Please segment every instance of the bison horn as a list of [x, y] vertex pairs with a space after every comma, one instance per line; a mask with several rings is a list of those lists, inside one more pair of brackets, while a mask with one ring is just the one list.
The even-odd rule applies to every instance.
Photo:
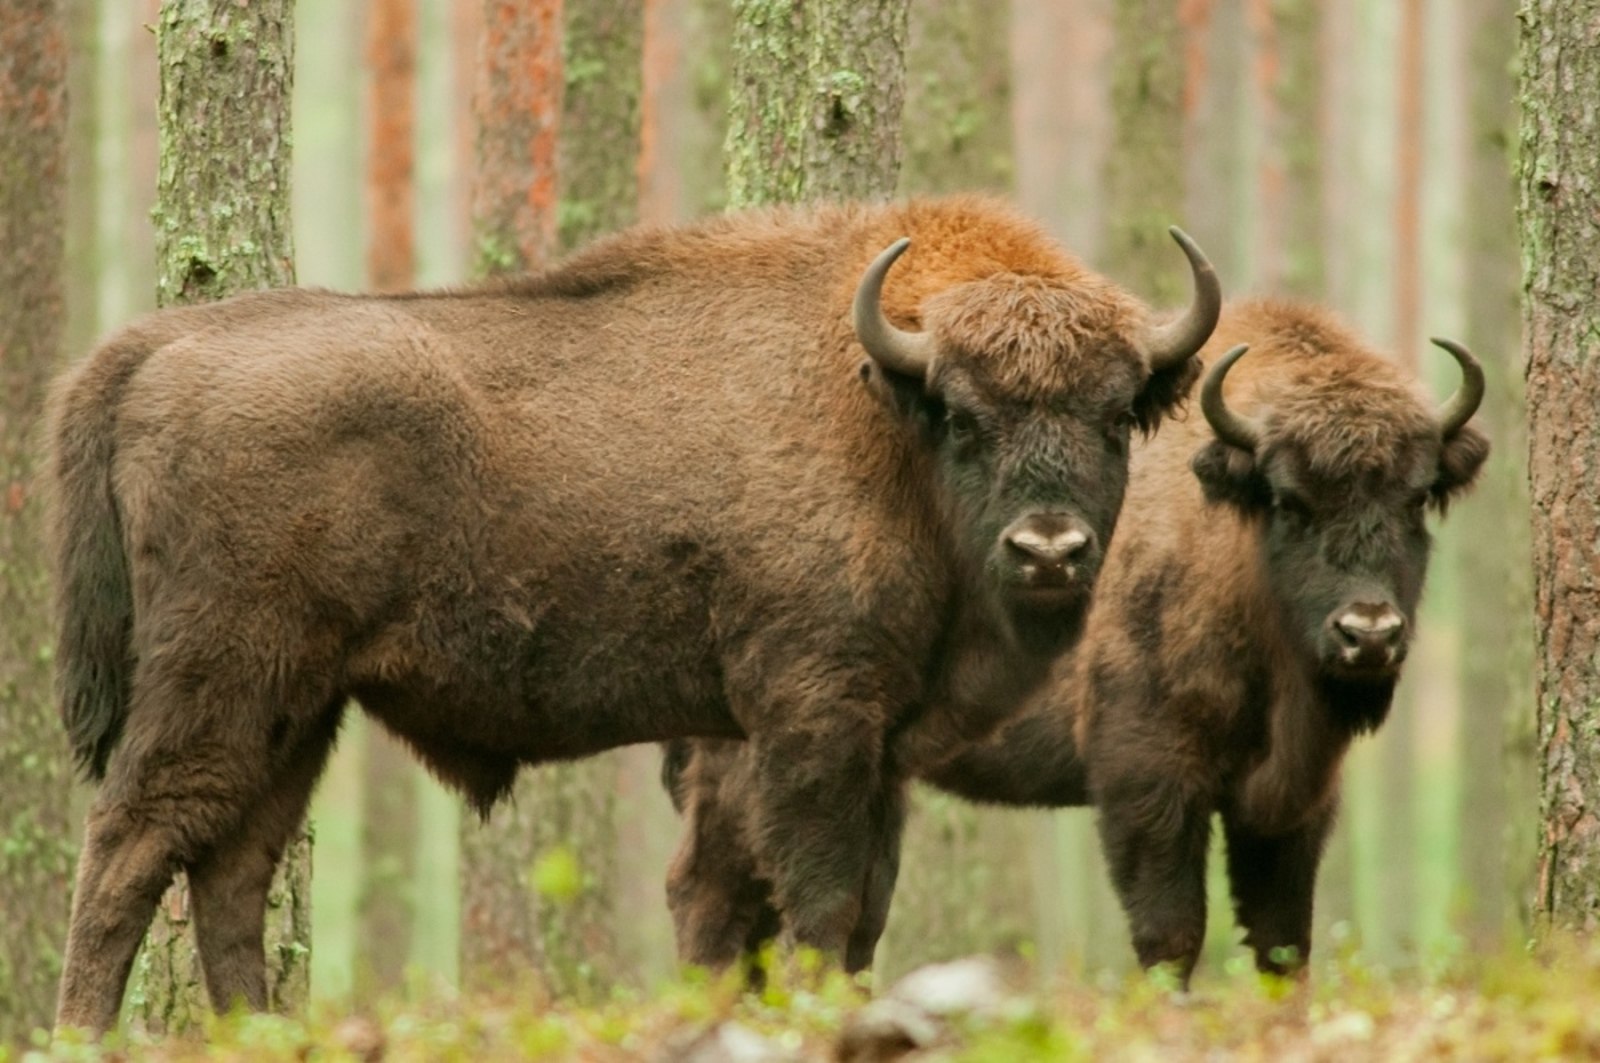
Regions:
[[1486, 383], [1482, 366], [1464, 346], [1447, 339], [1433, 337], [1432, 342], [1452, 355], [1461, 369], [1463, 381], [1457, 392], [1440, 407], [1437, 415], [1442, 438], [1448, 439], [1465, 426], [1477, 410], [1484, 396]]
[[902, 237], [877, 256], [867, 268], [858, 286], [853, 302], [853, 321], [857, 337], [871, 358], [886, 370], [920, 380], [924, 379], [934, 354], [932, 338], [928, 334], [907, 332], [892, 325], [883, 314], [881, 303], [881, 291], [887, 271], [909, 246], [910, 240]]
[[1222, 302], [1220, 285], [1215, 272], [1207, 257], [1189, 236], [1174, 225], [1168, 230], [1188, 259], [1191, 267], [1195, 298], [1183, 316], [1165, 325], [1149, 327], [1140, 340], [1139, 347], [1146, 357], [1152, 373], [1175, 367], [1199, 351], [1211, 334], [1219, 318]]
[[1232, 366], [1248, 349], [1248, 345], [1241, 344], [1229, 350], [1208, 373], [1203, 384], [1201, 395], [1202, 412], [1218, 438], [1224, 442], [1252, 453], [1260, 442], [1262, 431], [1259, 423], [1228, 408], [1223, 397], [1223, 381]]

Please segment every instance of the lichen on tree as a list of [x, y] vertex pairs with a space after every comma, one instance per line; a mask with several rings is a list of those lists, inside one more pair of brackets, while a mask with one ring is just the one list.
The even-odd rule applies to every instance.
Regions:
[[[165, 0], [157, 29], [160, 74], [158, 190], [156, 211], [157, 301], [162, 306], [213, 300], [254, 289], [294, 283], [290, 209], [290, 109], [293, 67], [292, 0], [254, 0], [248, 5], [217, 4], [202, 0]], [[140, 1023], [153, 1032], [171, 1032], [194, 1025], [206, 1006], [194, 949], [187, 889], [181, 875], [158, 908], [137, 968], [132, 997]], [[303, 1008], [309, 990], [310, 912], [310, 833], [302, 830], [286, 851], [268, 895], [266, 948], [269, 1006], [279, 1012]]]

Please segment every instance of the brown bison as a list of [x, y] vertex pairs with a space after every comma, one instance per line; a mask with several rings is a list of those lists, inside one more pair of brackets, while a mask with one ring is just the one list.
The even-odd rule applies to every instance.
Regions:
[[1180, 235], [1198, 286], [1194, 305], [1169, 323], [1065, 255], [1034, 226], [992, 202], [953, 200], [740, 215], [681, 230], [643, 229], [609, 239], [544, 274], [435, 293], [363, 296], [287, 289], [158, 313], [118, 333], [63, 379], [52, 402], [51, 447], [62, 713], [77, 755], [102, 785], [87, 820], [57, 1022], [99, 1030], [112, 1025], [137, 943], [174, 869], [188, 870], [204, 976], [213, 1002], [264, 1005], [263, 907], [270, 874], [305, 807], [350, 699], [407, 742], [433, 771], [486, 814], [521, 766], [681, 735], [745, 738], [764, 775], [751, 797], [763, 860], [797, 941], [839, 954], [856, 923], [900, 784], [893, 772], [960, 736], [979, 737], [1045, 675], [1057, 650], [1076, 630], [1124, 493], [1130, 431], [1151, 426], [1186, 392], [1221, 302], [1210, 266]]
[[[1141, 964], [1171, 963], [1187, 982], [1203, 941], [1207, 844], [1213, 812], [1221, 813], [1238, 916], [1261, 968], [1285, 972], [1309, 956], [1313, 881], [1322, 847], [1337, 807], [1339, 765], [1352, 738], [1377, 727], [1386, 715], [1412, 631], [1430, 548], [1424, 516], [1469, 486], [1488, 452], [1485, 437], [1467, 424], [1483, 394], [1483, 375], [1470, 353], [1445, 340], [1466, 381], [1437, 414], [1418, 400], [1408, 376], [1323, 313], [1305, 306], [1263, 301], [1228, 306], [1210, 343], [1213, 352], [1237, 344], [1208, 374], [1202, 393], [1203, 418], [1172, 425], [1134, 452], [1124, 514], [1105, 560], [1081, 641], [1056, 666], [1056, 680], [993, 736], [921, 775], [948, 791], [980, 801], [1055, 807], [1092, 804]], [[752, 768], [735, 743], [674, 743], [665, 775], [691, 822], [681, 853], [704, 855], [675, 867], [668, 893], [692, 892], [700, 907], [678, 909], [679, 926], [723, 906], [752, 939], [770, 931], [774, 917], [760, 862], [742, 841]], [[880, 932], [890, 895], [884, 888], [862, 922]]]

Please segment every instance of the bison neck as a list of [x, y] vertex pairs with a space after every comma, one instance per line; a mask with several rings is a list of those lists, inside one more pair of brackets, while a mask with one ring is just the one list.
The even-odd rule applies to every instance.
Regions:
[[902, 720], [890, 735], [889, 758], [895, 770], [907, 776], [920, 774], [947, 760], [953, 752], [988, 737], [1019, 710], [1050, 676], [1053, 663], [1079, 639], [1083, 624], [1083, 612], [1047, 614], [1013, 613], [993, 607], [983, 598], [958, 605], [941, 641], [928, 686], [928, 694], [915, 713]]
[[1339, 770], [1350, 743], [1358, 735], [1375, 729], [1386, 716], [1393, 694], [1393, 683], [1357, 683], [1327, 679], [1308, 669], [1283, 669], [1268, 713], [1266, 754], [1244, 778], [1238, 793], [1239, 810], [1244, 820], [1261, 833], [1274, 834], [1294, 829], [1337, 798]]

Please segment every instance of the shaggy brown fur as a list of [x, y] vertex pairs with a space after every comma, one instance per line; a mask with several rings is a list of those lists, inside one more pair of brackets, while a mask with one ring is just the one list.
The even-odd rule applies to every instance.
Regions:
[[[1106, 853], [1144, 965], [1170, 961], [1187, 980], [1203, 939], [1205, 860], [1212, 812], [1222, 813], [1238, 917], [1262, 969], [1291, 970], [1308, 957], [1315, 869], [1337, 804], [1339, 764], [1353, 736], [1382, 722], [1405, 650], [1403, 638], [1389, 663], [1357, 673], [1344, 668], [1329, 637], [1330, 618], [1353, 605], [1383, 603], [1403, 614], [1408, 639], [1428, 558], [1424, 503], [1439, 509], [1470, 484], [1488, 451], [1485, 437], [1469, 426], [1442, 440], [1431, 404], [1420, 400], [1409, 377], [1320, 310], [1282, 302], [1250, 301], [1228, 306], [1207, 348], [1212, 356], [1240, 342], [1252, 347], [1225, 378], [1228, 405], [1262, 422], [1264, 437], [1253, 453], [1219, 442], [1204, 417], [1192, 415], [1135, 449], [1125, 509], [1102, 570], [1081, 642], [1056, 664], [1056, 681], [993, 737], [921, 775], [943, 788], [977, 800], [1020, 805], [1096, 805]], [[665, 779], [677, 800], [713, 810], [691, 819], [681, 851], [704, 879], [719, 882], [726, 925], [748, 931], [741, 945], [748, 948], [773, 921], [760, 886], [749, 881], [740, 813], [757, 778], [733, 743], [669, 761]], [[887, 917], [888, 889], [867, 906], [852, 945], [867, 959]], [[696, 902], [710, 907], [712, 890], [704, 886]], [[892, 863], [877, 876], [892, 884]]]
[[[1153, 424], [1193, 379], [1193, 358], [1153, 376], [1135, 343], [1148, 312], [996, 203], [961, 198], [891, 207], [760, 213], [616, 236], [542, 275], [443, 292], [376, 296], [287, 289], [156, 314], [121, 331], [61, 379], [52, 404], [51, 447], [62, 713], [79, 758], [102, 783], [87, 824], [57, 1022], [101, 1031], [113, 1023], [135, 949], [160, 893], [180, 866], [193, 882], [202, 965], [213, 1001], [265, 1004], [261, 920], [269, 876], [304, 808], [352, 696], [485, 814], [521, 765], [678, 736], [745, 737], [764, 774], [754, 800], [755, 844], [797, 941], [839, 953], [858, 919], [874, 855], [895, 823], [895, 743], [916, 749], [919, 735], [984, 734], [1000, 706], [1037, 682], [1082, 615], [1084, 594], [1033, 609], [1001, 533], [1017, 520], [1071, 519], [1105, 542], [1121, 501], [1129, 424]], [[913, 247], [889, 275], [883, 301], [891, 319], [931, 333], [939, 350], [925, 384], [880, 371], [863, 387], [849, 304], [865, 265], [901, 234]], [[1095, 544], [1079, 582], [1099, 564]]]

